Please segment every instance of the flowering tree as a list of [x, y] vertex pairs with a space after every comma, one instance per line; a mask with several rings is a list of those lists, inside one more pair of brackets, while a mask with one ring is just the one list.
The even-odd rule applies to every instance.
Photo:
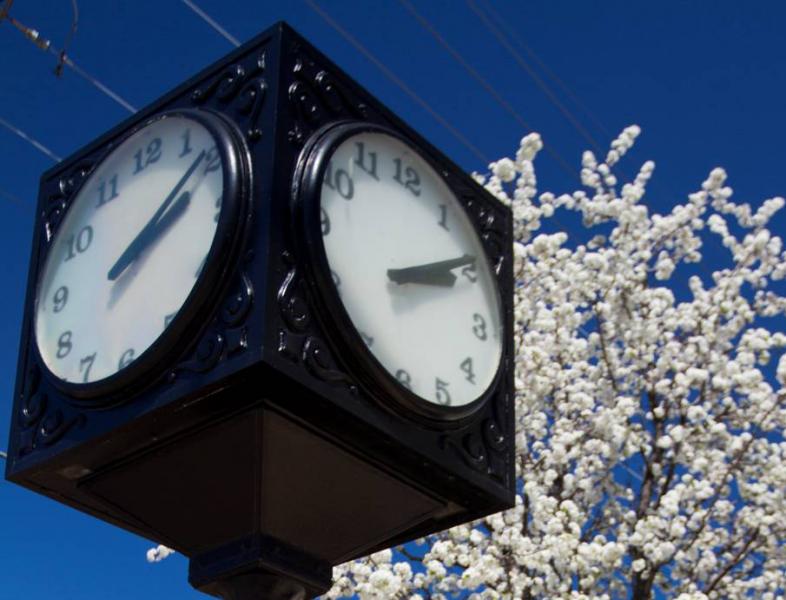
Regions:
[[[357, 595], [363, 599], [434, 599], [467, 596], [472, 599], [599, 598], [677, 598], [681, 600], [754, 597], [767, 600], [786, 597], [786, 448], [782, 435], [786, 421], [786, 358], [782, 358], [786, 335], [772, 330], [782, 322], [786, 299], [776, 291], [786, 272], [782, 241], [767, 229], [771, 216], [785, 204], [782, 198], [767, 199], [757, 210], [732, 201], [724, 170], [715, 168], [699, 190], [666, 215], [653, 214], [642, 200], [655, 164], [646, 162], [632, 182], [619, 186], [612, 169], [632, 146], [640, 130], [629, 126], [615, 142], [602, 163], [590, 151], [584, 154], [581, 177], [586, 190], [563, 195], [537, 194], [533, 160], [542, 146], [539, 135], [525, 136], [515, 159], [503, 159], [491, 165], [491, 175], [480, 179], [493, 194], [512, 206], [516, 224], [515, 244], [517, 373], [516, 415], [518, 492], [514, 509], [439, 534], [412, 545], [337, 567], [329, 599]], [[574, 241], [565, 233], [539, 233], [555, 215], [579, 214], [584, 225]], [[714, 234], [724, 246], [725, 268], [703, 273], [703, 241]]]

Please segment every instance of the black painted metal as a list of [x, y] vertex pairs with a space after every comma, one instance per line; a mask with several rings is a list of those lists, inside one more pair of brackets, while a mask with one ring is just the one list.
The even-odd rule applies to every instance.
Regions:
[[[292, 216], [295, 227], [293, 238], [299, 253], [307, 258], [304, 265], [316, 307], [315, 314], [342, 355], [351, 355], [363, 368], [357, 369], [358, 379], [363, 379], [366, 387], [374, 391], [373, 397], [381, 399], [380, 407], [384, 409], [398, 409], [400, 415], [410, 419], [417, 419], [424, 427], [461, 427], [498, 391], [499, 379], [505, 375], [504, 360], [500, 364], [493, 383], [476, 401], [464, 406], [440, 406], [423, 400], [397, 381], [367, 348], [346, 311], [332, 279], [322, 239], [320, 216], [320, 198], [323, 178], [333, 152], [342, 142], [355, 135], [366, 132], [381, 133], [399, 139], [415, 150], [417, 144], [389, 127], [364, 121], [340, 122], [329, 124], [312, 134], [300, 153], [292, 182]], [[438, 163], [430, 164], [438, 173], [442, 170], [443, 180], [466, 210], [471, 213], [476, 196], [467, 193], [463, 178], [457, 181]], [[499, 260], [498, 256], [492, 254], [493, 258], [480, 256], [480, 260]], [[421, 150], [420, 155], [426, 162], [430, 162], [426, 153]], [[499, 253], [492, 245], [490, 253]], [[493, 273], [496, 263], [489, 265]]]
[[189, 583], [194, 587], [212, 595], [220, 596], [226, 600], [291, 600], [313, 597], [327, 591], [331, 584], [332, 568], [330, 564], [318, 560], [269, 536], [255, 535], [229, 544], [192, 558], [189, 565]]
[[[243, 600], [263, 590], [275, 599], [314, 595], [329, 585], [329, 566], [511, 506], [515, 487], [513, 453], [512, 220], [510, 211], [286, 25], [277, 24], [45, 173], [41, 181], [21, 340], [6, 475], [8, 479], [119, 526], [166, 544], [192, 558], [191, 581], [206, 592]], [[500, 286], [505, 324], [503, 362], [491, 391], [457, 419], [442, 419], [407, 405], [406, 396], [375, 376], [355, 337], [340, 335], [329, 324], [334, 314], [314, 254], [304, 247], [308, 227], [292, 208], [309, 203], [294, 187], [317, 133], [346, 122], [390, 130], [413, 145], [449, 183], [477, 227]], [[167, 111], [195, 111], [221, 120], [216, 127], [229, 141], [227, 153], [237, 157], [238, 209], [222, 231], [223, 245], [183, 318], [178, 318], [178, 335], [162, 338], [148, 367], [93, 395], [57, 384], [48, 374], [36, 350], [32, 324], [37, 280], [51, 240], [83, 179], [107, 151], [136, 129]]]

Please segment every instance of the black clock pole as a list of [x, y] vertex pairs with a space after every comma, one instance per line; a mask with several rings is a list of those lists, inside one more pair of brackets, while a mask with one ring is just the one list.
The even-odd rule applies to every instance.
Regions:
[[195, 588], [205, 593], [227, 600], [309, 600], [327, 592], [332, 584], [332, 565], [267, 534], [258, 533], [192, 557], [189, 564], [189, 583]]
[[218, 596], [224, 600], [307, 600], [311, 598], [303, 584], [283, 576], [261, 572], [238, 575], [213, 584], [211, 593]]

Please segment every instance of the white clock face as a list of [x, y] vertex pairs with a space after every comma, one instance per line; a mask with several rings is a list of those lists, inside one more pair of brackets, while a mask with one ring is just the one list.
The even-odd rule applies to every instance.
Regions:
[[217, 229], [223, 189], [223, 164], [212, 134], [195, 119], [171, 115], [155, 121], [127, 139], [100, 164], [77, 193], [52, 242], [39, 283], [35, 319], [35, 333], [39, 351], [47, 367], [60, 379], [74, 383], [90, 383], [105, 379], [130, 365], [161, 336], [183, 305], [199, 277]]
[[398, 382], [426, 401], [443, 406], [463, 406], [477, 399], [491, 384], [498, 368], [502, 349], [500, 302], [495, 280], [479, 238], [460, 203], [434, 169], [400, 140], [384, 133], [360, 133], [345, 140], [335, 149], [322, 181], [320, 210], [323, 241], [329, 266], [341, 300], [354, 325], [376, 359]]

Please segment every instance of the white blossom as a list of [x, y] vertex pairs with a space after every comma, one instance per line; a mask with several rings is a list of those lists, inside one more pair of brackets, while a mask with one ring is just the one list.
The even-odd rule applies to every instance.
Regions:
[[[687, 600], [750, 598], [786, 599], [786, 389], [786, 335], [780, 332], [786, 307], [781, 280], [786, 278], [786, 256], [781, 238], [767, 225], [786, 202], [778, 196], [756, 206], [735, 202], [726, 171], [714, 168], [698, 189], [664, 215], [647, 202], [646, 191], [656, 165], [647, 160], [630, 181], [620, 183], [613, 169], [634, 145], [641, 129], [631, 125], [614, 141], [604, 159], [585, 151], [581, 161], [582, 189], [568, 193], [538, 192], [534, 161], [543, 144], [537, 133], [524, 137], [514, 158], [502, 158], [476, 179], [511, 209], [514, 218], [516, 471], [519, 482], [516, 505], [507, 511], [433, 535], [425, 540], [336, 567], [328, 598], [438, 600], [458, 596], [476, 600], [664, 598]], [[704, 247], [713, 236], [725, 253], [722, 264], [703, 264]], [[568, 213], [576, 214], [585, 227], [570, 234], [559, 231], [558, 219]], [[168, 549], [150, 550], [148, 560], [160, 560]]]

